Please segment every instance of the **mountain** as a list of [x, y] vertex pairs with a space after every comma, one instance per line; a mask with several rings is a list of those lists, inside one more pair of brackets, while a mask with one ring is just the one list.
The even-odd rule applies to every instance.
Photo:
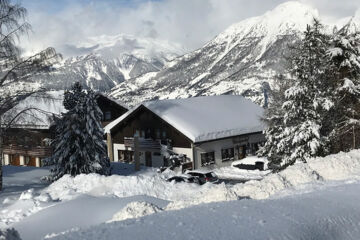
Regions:
[[119, 35], [111, 36], [104, 35], [86, 39], [85, 41], [76, 45], [67, 45], [65, 55], [71, 56], [54, 66], [54, 70], [49, 74], [36, 76], [34, 80], [49, 89], [56, 90], [60, 90], [68, 88], [76, 81], [80, 81], [83, 85], [95, 90], [104, 91], [109, 90], [116, 85], [128, 79], [142, 75], [146, 73], [160, 71], [166, 63], [184, 52], [183, 48], [176, 44], [151, 38], [138, 38], [128, 35]]
[[288, 50], [288, 44], [298, 40], [308, 24], [312, 22], [313, 18], [319, 16], [317, 10], [298, 2], [286, 2], [260, 16], [247, 19], [231, 26], [201, 48], [188, 54], [181, 56], [166, 64], [165, 68], [158, 72], [148, 73], [121, 83], [111, 90], [111, 96], [120, 99], [130, 105], [134, 105], [142, 101], [152, 99], [179, 98], [203, 95], [232, 94], [240, 94], [251, 99], [257, 103], [264, 104], [266, 91], [271, 85], [276, 74], [284, 72], [284, 57]]

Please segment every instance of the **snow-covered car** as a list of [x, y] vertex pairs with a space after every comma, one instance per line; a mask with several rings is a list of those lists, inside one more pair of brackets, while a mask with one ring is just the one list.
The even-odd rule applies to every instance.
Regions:
[[217, 176], [214, 172], [210, 171], [194, 170], [190, 171], [187, 171], [186, 174], [190, 175], [199, 179], [201, 185], [207, 182], [216, 183], [220, 180], [218, 178]]
[[201, 184], [201, 183], [197, 177], [182, 175], [180, 176], [175, 176], [168, 179], [166, 180], [169, 182], [173, 182], [178, 183], [183, 182], [190, 183]]

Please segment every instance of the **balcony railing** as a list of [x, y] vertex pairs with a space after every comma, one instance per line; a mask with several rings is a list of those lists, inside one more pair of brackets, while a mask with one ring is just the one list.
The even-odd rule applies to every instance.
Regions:
[[25, 156], [31, 156], [44, 158], [42, 157], [48, 157], [52, 155], [52, 148], [47, 146], [30, 146], [12, 145], [8, 145], [3, 147], [3, 153], [6, 154], [13, 154]]
[[[161, 148], [160, 140], [147, 139], [143, 138], [139, 138], [139, 149], [142, 150], [160, 150]], [[126, 137], [124, 139], [124, 143], [125, 147], [130, 147], [128, 148], [134, 149], [134, 138]]]

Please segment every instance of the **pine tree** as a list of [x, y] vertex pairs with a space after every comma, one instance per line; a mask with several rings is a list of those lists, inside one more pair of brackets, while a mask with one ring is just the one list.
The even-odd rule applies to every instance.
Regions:
[[50, 179], [55, 180], [61, 177], [65, 174], [69, 174], [73, 176], [83, 173], [97, 173], [106, 175], [110, 174], [110, 163], [107, 155], [105, 143], [103, 141], [103, 130], [101, 125], [102, 113], [97, 104], [96, 98], [96, 94], [91, 91], [86, 92], [81, 88], [79, 84], [74, 84], [72, 91], [67, 91], [64, 97], [64, 105], [69, 111], [64, 114], [62, 118], [58, 120], [56, 130], [57, 134], [52, 144], [54, 148], [54, 153], [51, 160], [56, 164], [52, 169]]
[[290, 62], [289, 73], [292, 77], [292, 86], [285, 91], [276, 107], [281, 103], [281, 110], [276, 110], [274, 114], [266, 116], [271, 123], [269, 127], [265, 132], [267, 140], [270, 140], [260, 152], [260, 154], [269, 156], [270, 164], [274, 164], [282, 166], [290, 165], [297, 161], [301, 161], [305, 162], [308, 157], [323, 155], [328, 152], [328, 146], [327, 127], [323, 126], [323, 121], [324, 117], [333, 106], [333, 102], [328, 93], [327, 63], [327, 59], [326, 55], [329, 43], [329, 37], [322, 33], [322, 25], [315, 18], [312, 26], [308, 26], [303, 38], [298, 45], [292, 47], [292, 54], [289, 60]]
[[85, 96], [86, 94], [83, 90], [81, 85], [79, 82], [75, 82], [73, 86], [71, 90], [72, 91], [66, 90], [64, 93], [64, 97], [63, 104], [66, 110], [70, 110], [83, 101], [84, 101]]
[[360, 145], [355, 136], [360, 134], [360, 62], [360, 33], [356, 31], [351, 33], [349, 23], [340, 30], [334, 33], [331, 46], [328, 52], [331, 62], [329, 66], [333, 74], [332, 78], [333, 78], [336, 84], [334, 92], [335, 101], [334, 120], [333, 130], [331, 134], [333, 152], [344, 151], [358, 147]]

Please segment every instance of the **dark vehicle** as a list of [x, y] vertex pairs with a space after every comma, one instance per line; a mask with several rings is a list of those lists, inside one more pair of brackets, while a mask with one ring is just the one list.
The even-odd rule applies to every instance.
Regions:
[[249, 170], [258, 170], [263, 171], [264, 169], [264, 162], [261, 162], [257, 161], [256, 163], [255, 161], [255, 165], [251, 164], [237, 164], [235, 165], [234, 163], [233, 167], [236, 167], [240, 169]]
[[189, 176], [176, 176], [172, 177], [166, 180], [169, 182], [173, 182], [174, 181], [176, 183], [184, 182], [189, 183], [193, 183], [200, 184], [200, 182], [198, 178], [197, 177]]
[[215, 173], [214, 173], [210, 171], [206, 172], [207, 171], [187, 171], [186, 174], [190, 175], [199, 179], [200, 184], [203, 184], [207, 182], [216, 183], [219, 181], [219, 180]]

